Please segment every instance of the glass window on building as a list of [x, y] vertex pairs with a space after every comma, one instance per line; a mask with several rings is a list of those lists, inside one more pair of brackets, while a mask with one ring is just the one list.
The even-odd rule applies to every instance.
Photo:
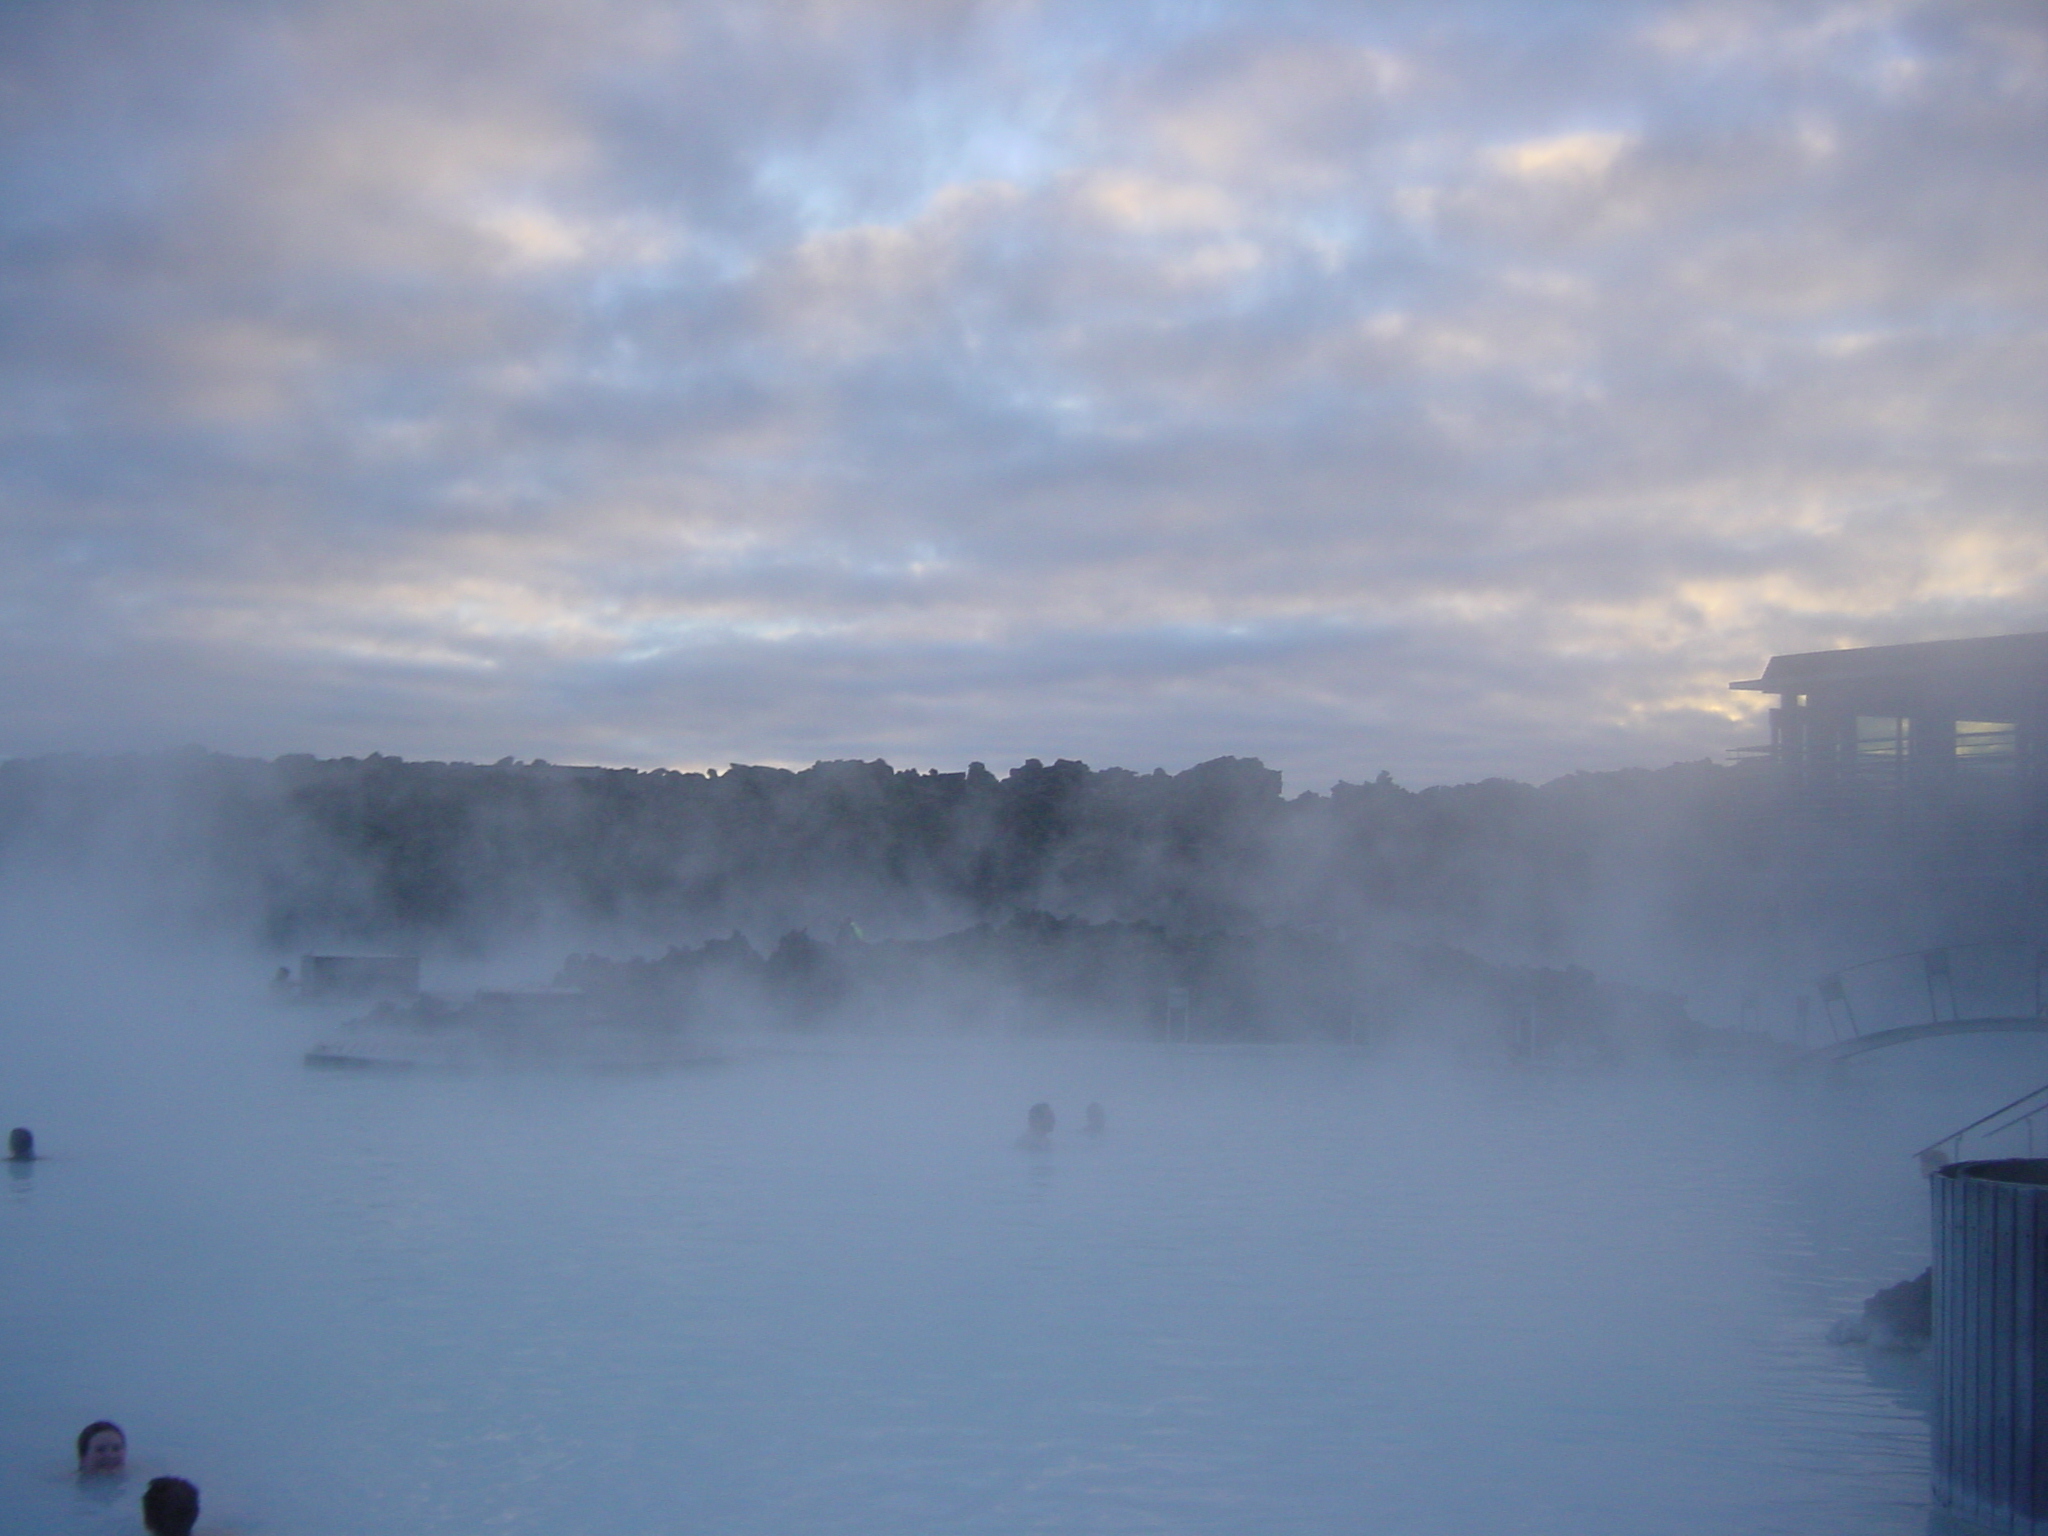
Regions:
[[2017, 731], [2014, 722], [1959, 721], [1956, 726], [1956, 754], [1958, 765], [1973, 772], [1999, 773], [2012, 771], [2017, 766], [2018, 750]]
[[1908, 751], [1910, 736], [1910, 722], [1907, 718], [1887, 716], [1858, 716], [1856, 720], [1856, 750], [1859, 758], [1882, 760], [1896, 760], [1904, 757]]
[[1855, 723], [1854, 753], [1850, 770], [1851, 777], [1868, 785], [1889, 790], [1899, 787], [1905, 779], [1909, 746], [1910, 720], [1895, 716], [1857, 716]]

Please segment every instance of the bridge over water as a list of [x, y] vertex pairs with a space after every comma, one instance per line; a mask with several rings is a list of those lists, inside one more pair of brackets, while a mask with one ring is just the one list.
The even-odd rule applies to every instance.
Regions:
[[1820, 977], [1815, 985], [1833, 1039], [1812, 1052], [1818, 1058], [1837, 1061], [1914, 1041], [1953, 1035], [1996, 1033], [2048, 1033], [2048, 947], [2034, 942], [1999, 941], [1950, 946], [1883, 957]]

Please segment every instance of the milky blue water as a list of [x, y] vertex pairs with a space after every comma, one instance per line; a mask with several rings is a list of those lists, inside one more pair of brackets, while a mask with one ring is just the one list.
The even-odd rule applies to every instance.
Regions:
[[[1926, 1262], [1924, 1190], [1907, 1155], [2040, 1064], [1992, 1055], [1937, 1071], [1903, 1063], [1838, 1084], [1713, 1067], [1531, 1072], [1326, 1051], [874, 1040], [740, 1048], [726, 1067], [665, 1075], [354, 1075], [306, 1071], [294, 1022], [200, 984], [80, 1002], [53, 979], [8, 1014], [0, 1120], [33, 1124], [52, 1160], [0, 1182], [0, 1502], [7, 1530], [127, 1531], [143, 1478], [173, 1470], [202, 1485], [209, 1526], [247, 1533], [541, 1533], [1384, 1532], [1647, 1536], [1926, 1531], [1925, 1386], [1918, 1362], [1826, 1344], [1827, 1324]], [[136, 1469], [113, 1497], [83, 1494], [65, 1475], [71, 1434], [102, 1415], [127, 1426]], [[1024, 1108], [1045, 1098], [1063, 1117], [1049, 1153], [1017, 1148]], [[1079, 1134], [1089, 1099], [1109, 1107], [1108, 1135]]]

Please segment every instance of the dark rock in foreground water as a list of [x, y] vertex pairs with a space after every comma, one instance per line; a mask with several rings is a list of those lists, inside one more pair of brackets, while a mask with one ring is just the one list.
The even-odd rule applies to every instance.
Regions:
[[1932, 1328], [1932, 1268], [1918, 1276], [1881, 1290], [1865, 1301], [1861, 1319], [1840, 1321], [1830, 1330], [1829, 1339], [1836, 1343], [1867, 1343], [1885, 1349], [1921, 1349], [1930, 1341]]

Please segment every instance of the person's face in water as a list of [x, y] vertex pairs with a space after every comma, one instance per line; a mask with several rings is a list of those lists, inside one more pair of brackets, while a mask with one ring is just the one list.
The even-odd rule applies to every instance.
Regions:
[[1044, 1104], [1034, 1105], [1029, 1114], [1029, 1126], [1032, 1133], [1043, 1136], [1048, 1134], [1054, 1129], [1055, 1117], [1050, 1107]]
[[87, 1475], [108, 1474], [121, 1471], [125, 1464], [125, 1439], [118, 1430], [100, 1430], [89, 1439], [80, 1462], [80, 1473]]

